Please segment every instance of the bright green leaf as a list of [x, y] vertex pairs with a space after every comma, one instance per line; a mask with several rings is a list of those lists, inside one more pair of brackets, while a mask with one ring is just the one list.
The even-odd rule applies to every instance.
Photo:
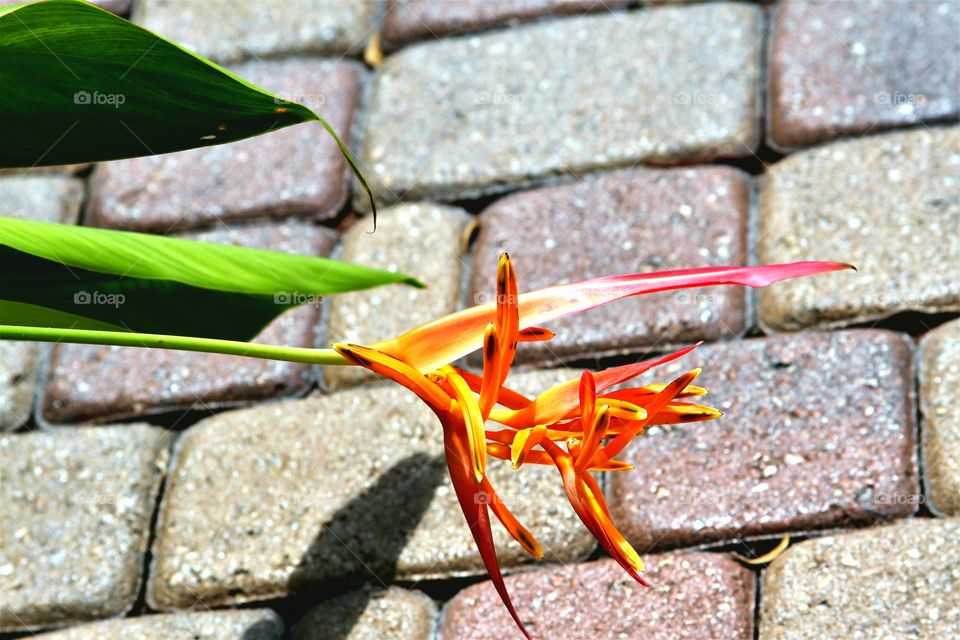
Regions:
[[[127, 232], [4, 218], [0, 218], [0, 297], [7, 304], [0, 306], [0, 325], [103, 329], [105, 324], [135, 332], [193, 336], [247, 341], [282, 311], [326, 295], [395, 283], [423, 286], [418, 280], [402, 274], [321, 258]], [[85, 320], [78, 326], [77, 317]]]

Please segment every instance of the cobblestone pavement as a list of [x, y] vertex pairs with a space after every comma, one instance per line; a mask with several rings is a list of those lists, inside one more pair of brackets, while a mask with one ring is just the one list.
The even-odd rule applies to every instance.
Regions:
[[[577, 374], [563, 366], [622, 363], [703, 338], [709, 343], [663, 373], [698, 366], [722, 420], [653, 429], [627, 451], [637, 470], [602, 479], [613, 516], [647, 561], [652, 588], [643, 590], [602, 553], [572, 513], [552, 469], [491, 464], [491, 474], [518, 516], [539, 535], [548, 557], [536, 564], [498, 531], [497, 545], [519, 613], [537, 639], [692, 638], [784, 640], [815, 638], [960, 639], [960, 0], [789, 0], [712, 3], [614, 0], [104, 0], [100, 3], [318, 111], [351, 143], [382, 207], [376, 234], [348, 168], [321, 128], [309, 124], [227, 146], [65, 169], [0, 174], [0, 215], [163, 233], [347, 259], [419, 275], [432, 286], [422, 292], [396, 286], [336, 297], [287, 313], [259, 339], [305, 346], [337, 340], [373, 341], [489, 296], [498, 252], [510, 251], [523, 289], [616, 272], [813, 259], [849, 261], [861, 268], [754, 291], [720, 288], [656, 294], [558, 322], [556, 341], [522, 348], [512, 383], [529, 392]], [[519, 637], [484, 573], [444, 472], [440, 427], [413, 395], [353, 370], [99, 347], [0, 343], [0, 638], [347, 639], [452, 640]], [[767, 567], [741, 563], [772, 548], [787, 533], [794, 543]], [[386, 54], [381, 66], [363, 52], [376, 41]]]

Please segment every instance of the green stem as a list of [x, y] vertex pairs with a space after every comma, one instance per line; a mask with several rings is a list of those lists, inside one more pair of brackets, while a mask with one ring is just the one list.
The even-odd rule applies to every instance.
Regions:
[[55, 328], [0, 325], [0, 340], [14, 340], [48, 342], [58, 342], [181, 350], [222, 354], [312, 364], [335, 365], [349, 365], [353, 364], [332, 349], [299, 348], [238, 341], [168, 335], [90, 330], [67, 330]]

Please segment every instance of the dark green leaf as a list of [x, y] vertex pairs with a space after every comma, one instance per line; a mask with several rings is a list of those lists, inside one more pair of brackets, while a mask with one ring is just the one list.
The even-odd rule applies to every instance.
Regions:
[[0, 167], [25, 167], [95, 161], [156, 154], [233, 141], [297, 123], [316, 120], [318, 116], [302, 105], [285, 101], [206, 60], [134, 24], [81, 0], [49, 0], [0, 9], [0, 112], [3, 118], [5, 138], [0, 157]]

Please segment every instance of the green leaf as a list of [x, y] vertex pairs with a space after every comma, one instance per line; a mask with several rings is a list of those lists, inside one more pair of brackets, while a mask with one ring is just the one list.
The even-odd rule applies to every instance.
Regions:
[[106, 160], [156, 154], [234, 141], [297, 123], [319, 119], [308, 107], [285, 101], [165, 39], [82, 0], [47, 0], [6, 9], [0, 16], [0, 103], [6, 138], [0, 156], [0, 167], [24, 167]]
[[376, 226], [376, 208], [370, 188], [345, 144], [328, 123], [301, 104], [290, 102], [157, 35], [82, 0], [45, 0], [0, 9], [0, 117], [4, 124], [4, 142], [0, 149], [0, 168], [41, 166], [91, 162], [158, 154], [231, 142], [302, 122], [319, 121], [331, 135], [369, 197]]
[[327, 295], [395, 283], [423, 287], [422, 283], [406, 275], [321, 258], [127, 232], [6, 218], [0, 219], [0, 325], [10, 325], [102, 330], [116, 328], [132, 332], [202, 337], [229, 340], [249, 340], [282, 311]]

